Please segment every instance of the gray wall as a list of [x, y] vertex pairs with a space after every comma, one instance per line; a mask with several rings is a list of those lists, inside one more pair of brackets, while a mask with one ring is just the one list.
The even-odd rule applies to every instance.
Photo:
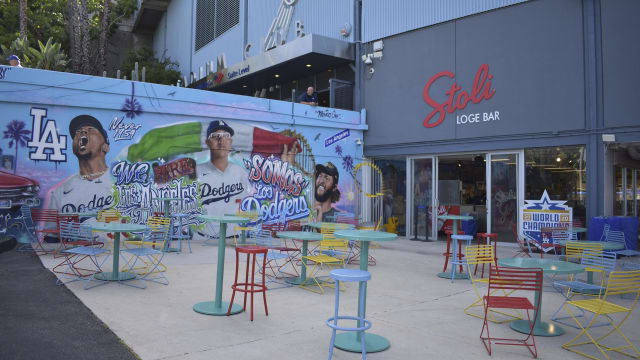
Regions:
[[623, 0], [609, 1], [605, 0], [601, 2], [603, 67], [603, 99], [604, 127], [635, 126], [640, 126], [640, 117], [638, 113], [637, 106], [640, 95], [640, 21], [640, 1], [634, 0]]
[[[387, 145], [412, 143], [417, 144], [435, 141], [457, 139], [489, 139], [521, 134], [529, 138], [565, 132], [569, 135], [577, 135], [584, 131], [585, 119], [582, 2], [576, 1], [539, 0], [507, 7], [384, 39], [384, 58], [374, 61], [375, 74], [365, 82], [365, 103], [370, 127], [365, 136], [365, 145], [379, 148]], [[475, 104], [470, 101], [464, 110], [448, 114], [438, 127], [427, 128], [422, 125], [424, 118], [433, 110], [422, 98], [423, 89], [430, 77], [445, 70], [455, 73], [455, 79], [441, 78], [432, 85], [430, 96], [441, 103], [447, 100], [444, 94], [454, 81], [470, 93], [476, 72], [483, 63], [489, 64], [495, 93], [491, 99]], [[500, 120], [476, 124], [456, 125], [456, 115], [500, 111]], [[424, 152], [417, 146], [414, 152]]]

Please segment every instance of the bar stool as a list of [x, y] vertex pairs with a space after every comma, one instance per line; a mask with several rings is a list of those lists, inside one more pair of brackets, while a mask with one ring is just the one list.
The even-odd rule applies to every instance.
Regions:
[[[246, 311], [247, 293], [251, 293], [251, 311], [250, 318], [253, 322], [253, 303], [254, 293], [261, 292], [263, 295], [264, 306], [266, 315], [268, 316], [268, 311], [266, 299], [266, 292], [267, 288], [265, 284], [265, 271], [267, 248], [253, 245], [244, 245], [235, 247], [236, 255], [236, 268], [234, 284], [232, 286], [233, 291], [227, 314], [230, 315], [236, 291], [243, 292], [244, 296], [243, 310]], [[247, 254], [247, 263], [245, 277], [245, 282], [238, 283], [239, 257], [240, 253]], [[255, 284], [255, 273], [256, 255], [258, 254], [262, 254], [262, 284]], [[249, 282], [249, 264], [252, 263], [251, 270], [251, 282]], [[251, 259], [251, 255], [253, 255], [252, 261]]]
[[[478, 245], [490, 245], [490, 242], [492, 242], [494, 246], [494, 259], [496, 264], [497, 262], [497, 244], [498, 234], [494, 233], [477, 233], [476, 235], [478, 238]], [[477, 273], [478, 265], [477, 263], [474, 270], [474, 275]], [[481, 277], [485, 276], [484, 275], [484, 264], [482, 264], [482, 273]]]
[[[443, 272], [446, 272], [447, 270], [449, 258], [452, 254], [451, 253], [451, 238], [452, 230], [445, 230], [445, 234], [447, 235], [447, 244], [446, 251], [442, 254], [445, 258], [444, 266], [443, 268]], [[465, 235], [464, 231], [460, 230], [458, 230], [458, 235]], [[462, 272], [462, 267], [460, 267], [460, 272]], [[460, 254], [461, 256], [461, 251]]]
[[467, 263], [461, 259], [465, 256], [462, 253], [462, 242], [465, 241], [467, 242], [466, 246], [470, 246], [474, 236], [468, 235], [452, 235], [451, 237], [454, 243], [453, 248], [455, 249], [457, 243], [459, 250], [458, 257], [453, 256], [451, 262], [452, 267], [451, 274], [451, 281], [453, 282], [455, 274], [455, 265], [459, 265], [461, 274], [463, 270], [462, 265]]
[[[330, 276], [336, 281], [335, 288], [336, 290], [334, 316], [326, 320], [326, 324], [333, 329], [330, 345], [329, 360], [332, 359], [334, 345], [337, 330], [346, 331], [355, 331], [360, 332], [361, 339], [362, 359], [366, 359], [365, 333], [372, 325], [370, 321], [364, 318], [364, 309], [366, 281], [370, 280], [371, 275], [368, 271], [349, 269], [338, 269], [331, 271]], [[358, 316], [339, 316], [338, 311], [339, 307], [340, 281], [347, 282], [357, 282], [361, 283], [359, 296], [360, 302], [358, 308], [359, 313]], [[358, 321], [358, 326], [354, 328], [338, 326], [338, 320], [354, 320]]]
[[[187, 229], [187, 234], [183, 234], [183, 219], [189, 218], [190, 214], [184, 213], [172, 213], [171, 216], [171, 223], [170, 227], [171, 231], [171, 241], [175, 240], [179, 240], [178, 252], [181, 252], [182, 248], [182, 240], [185, 239], [188, 245], [190, 254], [192, 252], [190, 243], [191, 237], [189, 229]], [[175, 227], [177, 227], [177, 233], [174, 234]], [[175, 223], [177, 219], [178, 224]]]

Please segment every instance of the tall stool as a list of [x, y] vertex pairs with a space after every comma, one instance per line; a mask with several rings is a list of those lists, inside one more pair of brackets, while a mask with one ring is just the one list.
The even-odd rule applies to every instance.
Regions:
[[[233, 291], [227, 315], [231, 314], [232, 307], [236, 291], [243, 292], [244, 296], [243, 310], [246, 311], [247, 293], [251, 293], [251, 311], [250, 318], [253, 322], [253, 305], [254, 293], [261, 292], [263, 295], [264, 306], [266, 315], [268, 316], [268, 311], [266, 298], [265, 271], [267, 248], [253, 245], [244, 245], [235, 247], [236, 255], [236, 268], [234, 284], [232, 286]], [[239, 257], [240, 253], [247, 254], [247, 263], [245, 277], [245, 282], [238, 283]], [[258, 254], [262, 254], [262, 284], [255, 284], [255, 273], [256, 255]], [[249, 282], [249, 264], [252, 263], [251, 270], [251, 282]]]
[[[186, 236], [183, 232], [183, 219], [189, 218], [190, 214], [184, 213], [172, 213], [171, 216], [171, 223], [170, 227], [171, 235], [171, 241], [178, 240], [179, 244], [177, 252], [182, 252], [182, 240], [185, 239], [189, 248], [189, 252], [192, 252], [190, 243], [191, 239], [190, 229], [187, 229], [187, 233]], [[177, 233], [174, 234], [174, 231], [177, 226]], [[177, 219], [177, 224], [175, 223]]]
[[[370, 321], [364, 318], [364, 307], [366, 286], [366, 282], [371, 278], [371, 274], [367, 271], [348, 269], [338, 269], [331, 271], [330, 275], [336, 282], [335, 286], [336, 290], [334, 316], [328, 319], [325, 323], [332, 329], [332, 335], [330, 345], [329, 360], [332, 359], [334, 345], [337, 330], [346, 331], [356, 331], [360, 333], [362, 352], [362, 359], [366, 359], [365, 333], [372, 325]], [[360, 288], [360, 293], [359, 297], [360, 301], [358, 308], [359, 316], [339, 316], [338, 311], [339, 307], [340, 281], [365, 283]], [[338, 320], [358, 320], [358, 326], [353, 328], [338, 326]]]
[[452, 256], [451, 265], [452, 266], [451, 273], [451, 282], [453, 282], [455, 275], [455, 266], [458, 265], [460, 266], [460, 273], [464, 272], [463, 271], [462, 265], [466, 265], [466, 262], [462, 260], [464, 256], [462, 252], [462, 243], [466, 241], [466, 246], [470, 246], [474, 236], [468, 235], [452, 235], [451, 237], [454, 243], [453, 246], [454, 252], [457, 244], [458, 246], [458, 256]]
[[[476, 235], [478, 238], [478, 245], [490, 245], [490, 242], [492, 242], [494, 246], [494, 259], [496, 264], [497, 262], [497, 244], [498, 234], [494, 233], [477, 233]], [[482, 264], [482, 273], [481, 277], [484, 277], [484, 264]], [[478, 265], [477, 263], [474, 270], [474, 275], [477, 273]]]
[[[447, 235], [447, 245], [445, 253], [442, 254], [445, 258], [444, 266], [443, 268], [443, 272], [446, 272], [447, 270], [449, 259], [452, 255], [451, 250], [451, 238], [452, 230], [445, 230], [445, 234]], [[458, 235], [465, 235], [464, 231], [460, 230], [458, 230]], [[460, 268], [460, 272], [462, 272], [462, 265]], [[454, 250], [455, 252], [455, 247]]]

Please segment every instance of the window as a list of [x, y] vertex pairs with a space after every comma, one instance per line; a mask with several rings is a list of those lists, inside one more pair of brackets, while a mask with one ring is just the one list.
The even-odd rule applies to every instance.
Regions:
[[547, 190], [549, 197], [553, 200], [567, 200], [566, 205], [573, 207], [573, 218], [586, 224], [586, 155], [585, 146], [566, 146], [525, 149], [526, 174], [525, 179], [525, 200], [540, 199], [544, 190]]
[[239, 10], [240, 0], [197, 0], [196, 17], [196, 30], [195, 47], [196, 51], [203, 47], [215, 39], [219, 37], [234, 26], [239, 23]]

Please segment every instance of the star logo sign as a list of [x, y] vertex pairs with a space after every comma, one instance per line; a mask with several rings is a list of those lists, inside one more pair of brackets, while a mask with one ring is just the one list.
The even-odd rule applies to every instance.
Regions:
[[558, 200], [551, 200], [546, 190], [545, 190], [540, 200], [525, 200], [525, 204], [524, 208], [527, 209], [550, 210], [567, 210], [569, 206], [565, 205], [566, 201]]

